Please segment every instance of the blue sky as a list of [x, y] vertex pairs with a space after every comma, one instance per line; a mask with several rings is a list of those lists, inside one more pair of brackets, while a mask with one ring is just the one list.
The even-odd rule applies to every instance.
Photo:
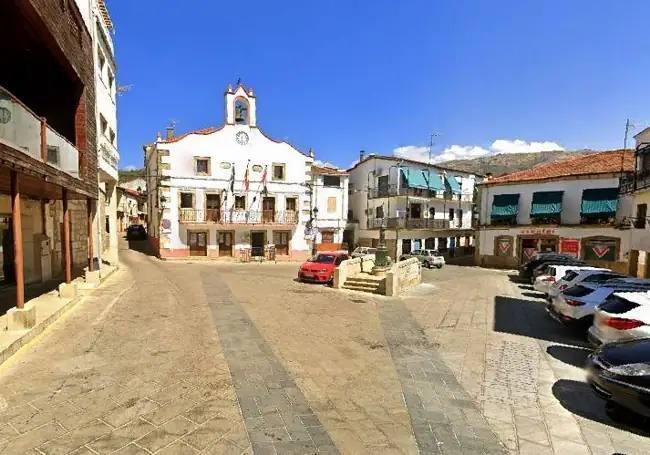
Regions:
[[152, 142], [173, 118], [179, 132], [223, 123], [223, 90], [239, 78], [255, 89], [258, 99], [258, 124], [269, 136], [288, 140], [302, 150], [313, 147], [317, 158], [346, 168], [362, 150], [378, 153], [399, 153], [412, 157], [425, 156], [431, 132], [439, 133], [433, 151], [436, 159], [553, 148], [578, 149], [582, 148], [605, 149], [622, 147], [625, 120], [628, 116], [640, 128], [650, 125], [650, 35], [647, 31], [650, 3], [644, 0], [608, 1], [515, 1], [351, 0], [222, 2], [218, 1], [108, 0], [108, 4], [116, 29], [115, 40], [119, 85], [132, 85], [131, 91], [120, 96], [118, 107], [118, 136], [122, 167], [142, 165], [142, 144]]

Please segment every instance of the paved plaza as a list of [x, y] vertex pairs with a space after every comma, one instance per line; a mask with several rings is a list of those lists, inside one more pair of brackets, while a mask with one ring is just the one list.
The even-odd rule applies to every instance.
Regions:
[[546, 316], [541, 298], [528, 286], [517, 284], [503, 271], [448, 266], [440, 270], [423, 270], [424, 283], [403, 297], [395, 299], [295, 282], [296, 264], [185, 263], [160, 261], [136, 250], [122, 250], [122, 268], [0, 368], [0, 447], [5, 454], [109, 454], [318, 454], [454, 454], [467, 453], [576, 454], [649, 453], [650, 436], [632, 422], [613, 421], [584, 381], [583, 363], [589, 351], [582, 335], [562, 328]]

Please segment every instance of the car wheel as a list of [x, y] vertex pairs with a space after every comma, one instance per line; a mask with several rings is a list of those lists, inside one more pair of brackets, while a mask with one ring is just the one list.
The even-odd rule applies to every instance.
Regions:
[[437, 269], [441, 269], [442, 268], [442, 264], [441, 266], [440, 264], [436, 266]]

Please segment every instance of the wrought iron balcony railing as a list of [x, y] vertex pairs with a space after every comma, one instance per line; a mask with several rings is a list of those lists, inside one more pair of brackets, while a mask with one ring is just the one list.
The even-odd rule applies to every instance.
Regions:
[[449, 220], [434, 219], [426, 218], [411, 218], [397, 217], [395, 218], [380, 218], [368, 219], [368, 229], [377, 229], [381, 227], [383, 223], [386, 228], [396, 228], [419, 229], [449, 229], [450, 227], [458, 227], [456, 226], [451, 226]]
[[290, 225], [297, 224], [298, 220], [298, 211], [278, 211], [270, 210], [252, 211], [246, 210], [198, 209], [191, 209], [181, 208], [179, 211], [179, 223], [186, 223], [245, 224], [285, 224]]

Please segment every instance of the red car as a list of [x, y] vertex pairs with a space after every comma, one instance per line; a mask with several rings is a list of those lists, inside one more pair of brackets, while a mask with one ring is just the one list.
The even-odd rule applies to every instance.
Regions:
[[343, 252], [321, 252], [302, 264], [301, 265], [298, 274], [298, 280], [322, 283], [333, 283], [333, 276], [336, 266], [340, 265], [343, 260], [349, 259], [348, 254]]

